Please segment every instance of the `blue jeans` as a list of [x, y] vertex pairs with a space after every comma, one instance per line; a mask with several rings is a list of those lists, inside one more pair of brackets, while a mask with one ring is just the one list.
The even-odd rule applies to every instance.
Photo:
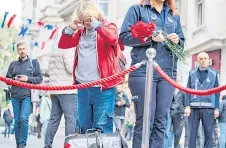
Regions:
[[6, 123], [5, 121], [5, 131], [4, 136], [5, 138], [8, 134], [8, 138], [9, 137], [11, 129], [10, 124], [11, 123]]
[[125, 119], [121, 118], [116, 116], [114, 119], [115, 124], [116, 128], [116, 132], [120, 132], [122, 129], [124, 125]]
[[115, 100], [116, 90], [115, 88], [111, 88], [106, 90], [101, 90], [101, 88], [99, 87], [91, 87], [93, 88], [79, 89], [78, 92], [78, 121], [79, 129], [80, 127], [82, 133], [84, 133], [89, 129], [99, 129], [103, 131], [104, 133], [113, 131], [113, 122], [114, 114]]
[[220, 148], [226, 148], [226, 122], [219, 122], [220, 128]]
[[28, 125], [29, 117], [31, 110], [31, 98], [28, 97], [23, 99], [18, 99], [12, 98], [12, 103], [14, 115], [15, 123], [14, 127], [15, 129], [15, 133], [16, 143], [18, 146], [22, 146], [26, 145], [27, 141], [28, 133]]
[[126, 124], [126, 128], [125, 137], [129, 142], [132, 138], [133, 134], [133, 126]]

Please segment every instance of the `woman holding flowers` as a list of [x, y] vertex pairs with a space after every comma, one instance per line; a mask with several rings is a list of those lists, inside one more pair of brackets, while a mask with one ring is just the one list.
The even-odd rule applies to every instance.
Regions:
[[[148, 60], [146, 56], [146, 50], [151, 47], [156, 49], [157, 54], [154, 60], [158, 63], [161, 68], [172, 78], [176, 78], [177, 68], [177, 61], [178, 57], [172, 54], [171, 50], [165, 43], [166, 40], [171, 42], [173, 44], [177, 44], [183, 48], [184, 44], [184, 37], [180, 21], [180, 17], [176, 12], [175, 4], [174, 0], [141, 0], [140, 4], [131, 6], [128, 11], [124, 20], [121, 30], [120, 36], [120, 40], [124, 45], [128, 46], [133, 47], [131, 52], [132, 64], [133, 65], [144, 60]], [[155, 71], [154, 70], [153, 83], [151, 111], [151, 123], [150, 148], [163, 148], [164, 135], [166, 122], [168, 117], [168, 114], [172, 100], [174, 92], [174, 88]], [[129, 74], [129, 87], [133, 96], [135, 106], [136, 118], [136, 124], [134, 130], [133, 144], [133, 148], [140, 148], [142, 139], [142, 131], [143, 121], [145, 85], [146, 73], [146, 65]], [[159, 32], [151, 37], [144, 37], [145, 43], [143, 43], [138, 39], [132, 37], [131, 26], [136, 24], [139, 21], [143, 21], [144, 23], [148, 23], [153, 22], [155, 25], [155, 31]]]

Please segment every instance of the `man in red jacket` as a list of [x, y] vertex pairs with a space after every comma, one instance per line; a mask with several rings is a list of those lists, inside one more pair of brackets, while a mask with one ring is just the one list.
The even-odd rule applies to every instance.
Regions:
[[[66, 27], [63, 31], [63, 33], [59, 42], [59, 48], [65, 49], [69, 48], [76, 47], [76, 49], [73, 72], [74, 76], [74, 83], [80, 84], [95, 81], [115, 74], [120, 71], [119, 62], [117, 58], [118, 35], [117, 30], [117, 26], [112, 23], [108, 23], [103, 20], [103, 13], [99, 6], [91, 2], [87, 2], [80, 5], [75, 12], [77, 18], [71, 25]], [[116, 90], [115, 91], [115, 86], [122, 82], [123, 78], [121, 76], [120, 78], [88, 88], [78, 90], [78, 124], [81, 129], [82, 133], [85, 133], [87, 129], [96, 128], [94, 129], [99, 129], [104, 132], [112, 132], [113, 128], [114, 106]]]

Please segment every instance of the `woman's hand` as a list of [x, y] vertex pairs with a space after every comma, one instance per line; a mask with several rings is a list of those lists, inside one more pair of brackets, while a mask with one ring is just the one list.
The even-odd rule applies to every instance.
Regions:
[[163, 37], [162, 32], [158, 32], [160, 33], [156, 36], [152, 36], [152, 40], [156, 42], [164, 42], [165, 40], [164, 35]]
[[91, 17], [91, 21], [90, 26], [94, 29], [96, 29], [101, 26], [101, 22], [97, 19], [95, 17]]
[[73, 23], [72, 22], [69, 26], [74, 30], [76, 30], [82, 27], [83, 26], [81, 21], [77, 20], [74, 20]]
[[167, 38], [174, 43], [178, 44], [179, 42], [179, 37], [176, 33], [172, 33], [168, 35]]

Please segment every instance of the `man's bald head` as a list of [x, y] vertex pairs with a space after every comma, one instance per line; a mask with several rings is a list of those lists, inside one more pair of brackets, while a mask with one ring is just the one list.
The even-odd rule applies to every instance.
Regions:
[[197, 60], [199, 64], [202, 69], [206, 69], [209, 65], [209, 56], [206, 52], [202, 52], [197, 55]]
[[208, 53], [204, 52], [202, 52], [198, 54], [197, 57], [198, 58], [202, 57], [206, 57], [209, 58], [209, 57]]

